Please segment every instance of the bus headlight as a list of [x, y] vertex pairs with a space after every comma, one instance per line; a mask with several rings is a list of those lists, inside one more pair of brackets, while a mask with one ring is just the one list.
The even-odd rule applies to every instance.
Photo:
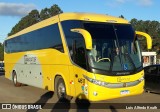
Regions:
[[88, 80], [90, 82], [97, 85], [106, 87], [108, 83], [98, 80], [90, 78], [84, 75], [84, 78]]
[[141, 77], [139, 80], [141, 83], [144, 79], [144, 77]]

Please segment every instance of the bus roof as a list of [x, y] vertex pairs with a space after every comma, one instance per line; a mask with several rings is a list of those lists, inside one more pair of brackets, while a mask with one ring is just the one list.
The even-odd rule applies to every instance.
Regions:
[[60, 21], [71, 20], [76, 20], [91, 21], [99, 22], [114, 23], [118, 23], [129, 24], [129, 22], [127, 20], [120, 18], [112, 16], [102, 14], [86, 13], [62, 13], [58, 15], [57, 15], [42, 21], [33, 25], [22, 30], [15, 34], [8, 37], [7, 39], [13, 38], [20, 35], [36, 30], [50, 25], [58, 22], [59, 20], [60, 17]]
[[101, 14], [89, 13], [63, 13], [58, 16], [60, 16], [60, 20], [62, 21], [67, 20], [76, 20], [91, 21], [103, 22], [116, 23], [128, 23], [128, 21], [124, 19], [108, 15]]

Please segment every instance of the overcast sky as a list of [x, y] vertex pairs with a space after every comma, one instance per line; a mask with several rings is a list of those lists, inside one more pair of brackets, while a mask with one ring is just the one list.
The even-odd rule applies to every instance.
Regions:
[[31, 10], [36, 9], [40, 10], [46, 7], [48, 7], [48, 8], [54, 4], [56, 4], [65, 12], [90, 12], [94, 13], [107, 14], [115, 16], [119, 16], [122, 15], [128, 20], [132, 20], [130, 19], [135, 18], [145, 20], [154, 20], [159, 21], [160, 19], [160, 12], [159, 14], [160, 8], [160, 0], [78, 0], [80, 1], [72, 0], [0, 0], [0, 42], [2, 42], [7, 35], [11, 30], [14, 25], [24, 16], [28, 14]]

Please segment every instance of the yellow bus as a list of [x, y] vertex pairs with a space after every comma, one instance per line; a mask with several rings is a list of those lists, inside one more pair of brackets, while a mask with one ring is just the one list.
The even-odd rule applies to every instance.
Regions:
[[151, 38], [148, 34], [134, 30], [129, 22], [121, 18], [117, 18], [112, 16], [98, 14], [84, 13], [62, 13], [31, 26], [9, 37], [5, 41], [5, 51], [4, 55], [5, 69], [5, 77], [13, 81], [15, 86], [20, 86], [25, 84], [45, 89], [50, 91], [54, 91], [59, 99], [63, 99], [67, 96], [82, 98], [86, 98], [91, 101], [96, 101], [109, 99], [139, 94], [143, 93], [144, 81], [144, 73], [142, 63], [141, 52], [137, 37], [139, 35], [146, 37], [148, 50], [152, 47], [152, 42]]

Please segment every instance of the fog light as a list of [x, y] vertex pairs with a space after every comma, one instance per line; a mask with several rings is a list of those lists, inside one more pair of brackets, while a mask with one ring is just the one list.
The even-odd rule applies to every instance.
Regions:
[[95, 90], [93, 93], [94, 96], [97, 96], [98, 94]]

